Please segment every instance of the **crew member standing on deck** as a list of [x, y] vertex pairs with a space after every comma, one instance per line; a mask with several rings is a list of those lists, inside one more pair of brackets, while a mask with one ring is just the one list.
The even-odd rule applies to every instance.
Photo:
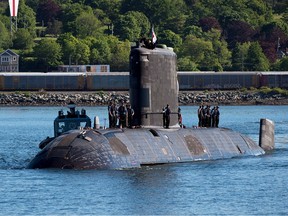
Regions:
[[127, 127], [126, 126], [126, 113], [127, 111], [124, 105], [123, 100], [122, 102], [121, 100], [120, 105], [118, 109], [119, 126], [121, 128]]
[[219, 108], [217, 105], [214, 111], [214, 115], [215, 121], [214, 119], [215, 125], [215, 127], [218, 127], [219, 123], [220, 113]]
[[211, 115], [212, 127], [215, 127], [215, 110], [216, 108], [215, 105], [211, 111]]
[[162, 110], [163, 116], [163, 128], [167, 127], [166, 126], [166, 109], [164, 106]]
[[198, 127], [202, 127], [203, 126], [204, 116], [204, 110], [203, 105], [200, 105], [198, 109]]
[[133, 126], [133, 122], [134, 110], [132, 109], [130, 104], [128, 104], [126, 105], [127, 115], [127, 121], [128, 119], [127, 124], [127, 126], [130, 128], [134, 127]]
[[178, 123], [181, 128], [183, 127], [182, 120], [181, 108], [179, 106], [178, 109]]
[[170, 123], [170, 117], [171, 111], [169, 107], [169, 105], [168, 103], [165, 109], [165, 124], [167, 125], [165, 125], [168, 130]]
[[109, 128], [111, 128], [112, 120], [112, 116], [110, 114], [110, 110], [112, 105], [112, 101], [109, 101], [108, 106], [108, 116], [109, 124]]
[[116, 106], [114, 100], [109, 107], [109, 128], [115, 128], [117, 123], [116, 110], [117, 112]]
[[207, 127], [211, 127], [211, 112], [210, 107], [208, 104], [205, 109], [205, 126]]

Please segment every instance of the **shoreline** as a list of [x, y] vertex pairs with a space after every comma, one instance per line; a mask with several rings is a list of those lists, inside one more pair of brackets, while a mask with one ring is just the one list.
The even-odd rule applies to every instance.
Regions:
[[[114, 99], [117, 103], [121, 100], [129, 103], [129, 91], [120, 92], [114, 91], [82, 92], [73, 92], [65, 91], [61, 92], [43, 91], [36, 92], [20, 91], [14, 92], [0, 92], [0, 107], [11, 106], [66, 106], [71, 100], [77, 104], [77, 106], [106, 106], [110, 100]], [[183, 106], [204, 105], [208, 104], [211, 105], [283, 105], [288, 105], [288, 96], [275, 93], [269, 93], [265, 94], [260, 92], [250, 91], [245, 91], [245, 92], [234, 90], [236, 91], [180, 91], [178, 98], [179, 105]]]

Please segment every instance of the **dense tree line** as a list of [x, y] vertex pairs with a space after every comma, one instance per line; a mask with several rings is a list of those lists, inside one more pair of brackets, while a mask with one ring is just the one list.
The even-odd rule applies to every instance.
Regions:
[[288, 0], [147, 0], [19, 0], [18, 30], [10, 35], [10, 14], [8, 6], [8, 1], [0, 0], [0, 51], [10, 48], [15, 50], [21, 57], [20, 67], [21, 71], [47, 71], [56, 70], [59, 64], [110, 64], [113, 71], [129, 71], [129, 55], [131, 44], [142, 37], [148, 37], [153, 24], [158, 39], [157, 43], [173, 47], [178, 57], [178, 70], [201, 70], [205, 71], [210, 70], [220, 71], [227, 70], [253, 71], [288, 70], [288, 57], [279, 58], [279, 53], [288, 53]]

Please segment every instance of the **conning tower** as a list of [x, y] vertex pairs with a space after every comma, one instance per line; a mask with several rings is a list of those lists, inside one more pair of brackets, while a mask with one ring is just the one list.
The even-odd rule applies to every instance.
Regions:
[[131, 48], [130, 57], [130, 95], [131, 105], [135, 111], [135, 115], [134, 117], [136, 125], [149, 126], [163, 126], [163, 119], [162, 110], [168, 103], [171, 109], [170, 124], [172, 126], [177, 124], [178, 94], [178, 85], [176, 67], [176, 54], [172, 51], [166, 48], [157, 48], [151, 49], [139, 46]]

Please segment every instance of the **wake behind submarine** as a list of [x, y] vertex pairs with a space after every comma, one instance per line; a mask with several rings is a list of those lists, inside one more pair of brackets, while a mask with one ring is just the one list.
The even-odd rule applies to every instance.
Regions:
[[169, 104], [172, 111], [176, 111], [178, 107], [178, 90], [176, 66], [176, 55], [172, 50], [165, 47], [160, 48], [138, 43], [136, 47], [131, 47], [130, 58], [130, 99], [131, 105], [135, 112], [134, 119], [135, 128], [118, 128], [98, 129], [98, 127], [91, 128], [91, 120], [86, 114], [85, 110], [76, 111], [74, 104], [69, 104], [70, 111], [67, 115], [60, 111], [54, 122], [54, 137], [43, 140], [38, 147], [42, 149], [29, 164], [27, 168], [50, 168], [73, 169], [115, 169], [138, 168], [142, 166], [171, 163], [221, 159], [245, 156], [256, 156], [265, 154], [266, 150], [274, 149], [274, 123], [267, 119], [261, 119], [260, 123], [259, 146], [251, 139], [244, 135], [226, 128], [182, 128], [178, 125], [177, 112], [171, 114], [170, 129], [163, 128], [162, 109], [164, 105]]

